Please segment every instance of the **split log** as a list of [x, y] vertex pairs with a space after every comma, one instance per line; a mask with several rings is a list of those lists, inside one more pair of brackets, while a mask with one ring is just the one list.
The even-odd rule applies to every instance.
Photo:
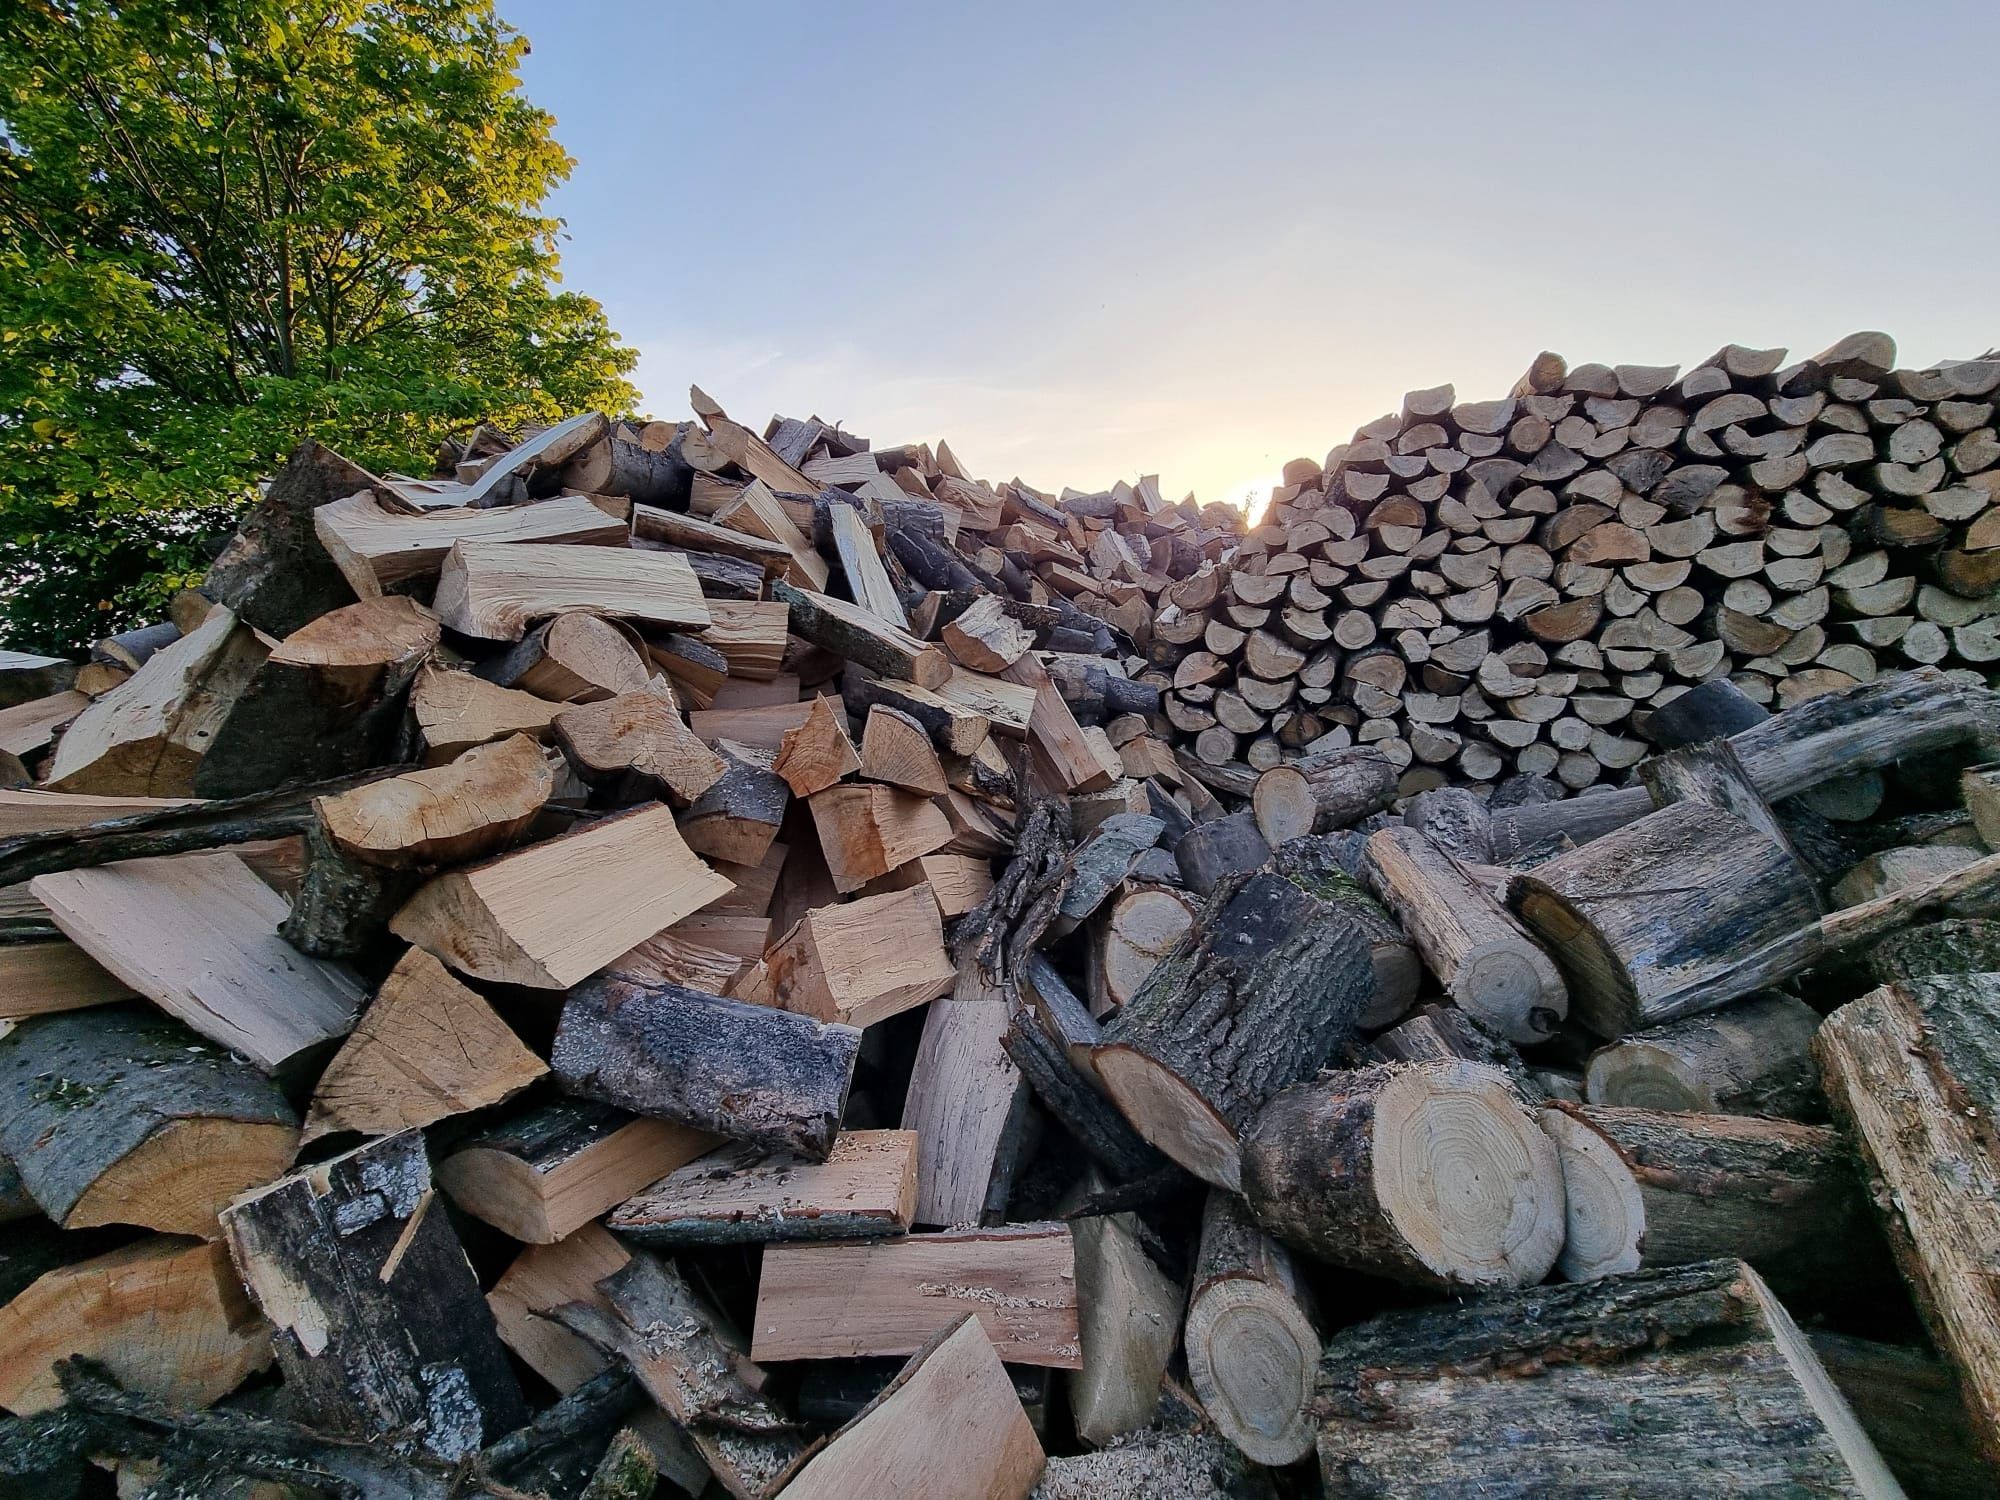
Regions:
[[455, 543], [443, 564], [433, 607], [446, 626], [475, 639], [518, 642], [535, 622], [572, 610], [586, 610], [668, 629], [702, 629], [712, 618], [687, 560], [677, 554], [610, 547], [481, 542]]
[[932, 801], [881, 784], [842, 784], [822, 790], [807, 801], [836, 890], [845, 895], [919, 856], [940, 850], [952, 841], [951, 826]]
[[1017, 1145], [1026, 1091], [1021, 1074], [1002, 1046], [1010, 1020], [1009, 993], [987, 981], [973, 961], [959, 965], [951, 993], [932, 1002], [927, 1012], [902, 1109], [902, 1127], [916, 1136], [914, 1220], [918, 1223], [943, 1226], [980, 1222], [996, 1196], [1003, 1198], [1012, 1176], [1011, 1145]]
[[946, 952], [938, 905], [926, 887], [814, 908], [770, 948], [766, 956], [772, 1001], [783, 1009], [818, 1019], [863, 1028], [929, 1002], [951, 989], [957, 973]]
[[[767, 483], [753, 480], [713, 513], [716, 524], [783, 545], [789, 557], [784, 581], [824, 592], [831, 572], [799, 525], [804, 524], [795, 520]], [[863, 615], [867, 611], [850, 605]]]
[[648, 680], [649, 667], [632, 630], [592, 614], [575, 611], [560, 615], [530, 631], [520, 643], [476, 669], [481, 678], [549, 700], [570, 703], [596, 702], [642, 689]]
[[827, 505], [824, 515], [830, 539], [855, 602], [889, 626], [907, 630], [910, 623], [877, 548], [876, 540], [858, 508], [844, 499]]
[[795, 797], [808, 797], [837, 783], [863, 765], [853, 743], [845, 715], [836, 699], [822, 695], [813, 699], [805, 722], [785, 732], [771, 770], [785, 781]]
[[691, 803], [678, 824], [689, 849], [721, 862], [742, 866], [759, 866], [772, 850], [790, 802], [788, 786], [776, 773], [732, 752], [723, 756], [727, 766], [726, 773]]
[[499, 1103], [534, 1083], [548, 1070], [482, 998], [454, 979], [436, 959], [419, 949], [409, 949], [390, 972], [356, 1026], [319, 1079], [306, 1123], [305, 1140], [344, 1130], [379, 1136], [429, 1126], [447, 1117]]
[[546, 740], [553, 720], [564, 705], [488, 683], [465, 672], [429, 667], [420, 671], [409, 696], [412, 714], [427, 752], [426, 765], [441, 766], [469, 749], [524, 733]]
[[313, 510], [311, 524], [319, 542], [357, 598], [376, 598], [394, 586], [437, 575], [452, 546], [461, 541], [622, 546], [627, 524], [583, 495], [560, 496], [535, 504], [482, 510], [458, 507], [414, 514], [385, 503], [376, 493], [351, 493]]
[[75, 945], [61, 938], [45, 941], [25, 941], [0, 944], [0, 1021], [87, 1008], [134, 998], [133, 992]]
[[[811, 1458], [783, 1492], [793, 1500], [841, 1500], [861, 1494], [886, 1500], [1026, 1500], [1045, 1466], [1042, 1450], [999, 1357], [973, 1317], [967, 1313], [927, 1343], [882, 1393]], [[949, 1445], [935, 1441], [941, 1430], [953, 1434]]]
[[1367, 866], [1371, 887], [1400, 922], [1450, 997], [1462, 1008], [1509, 1040], [1528, 1043], [1548, 1036], [1569, 1011], [1569, 992], [1553, 961], [1489, 893], [1446, 854], [1415, 829], [1391, 827], [1370, 835], [1367, 845]]
[[542, 429], [524, 441], [494, 456], [466, 488], [465, 503], [471, 507], [487, 508], [508, 504], [527, 496], [529, 483], [559, 472], [562, 467], [600, 442], [608, 431], [608, 419], [600, 412], [581, 413]]
[[1212, 1190], [1204, 1212], [1185, 1329], [1189, 1379], [1213, 1423], [1246, 1456], [1260, 1464], [1282, 1467], [1303, 1458], [1313, 1445], [1314, 1429], [1308, 1411], [1321, 1344], [1300, 1275], [1289, 1254], [1256, 1226], [1238, 1198]]
[[772, 586], [773, 598], [789, 607], [791, 632], [883, 676], [909, 681], [925, 689], [939, 689], [952, 675], [951, 661], [942, 650], [879, 618], [854, 604], [777, 581]]
[[1554, 1264], [1564, 1242], [1563, 1185], [1558, 1153], [1537, 1126], [1506, 1073], [1488, 1066], [1456, 1060], [1409, 1065], [1385, 1064], [1333, 1075], [1287, 1090], [1260, 1114], [1241, 1144], [1243, 1193], [1259, 1225], [1291, 1246], [1333, 1264], [1419, 1285], [1461, 1289], [1519, 1286], [1539, 1281]]
[[1980, 839], [1990, 851], [2000, 852], [2000, 764], [1968, 768], [1962, 775], [1961, 792], [1964, 804], [1972, 819]]
[[537, 845], [432, 879], [395, 915], [390, 929], [470, 977], [545, 989], [566, 989], [644, 940], [730, 890], [730, 882], [707, 866], [683, 841], [669, 809], [656, 804], [608, 818]]
[[1096, 1447], [1149, 1425], [1158, 1407], [1161, 1381], [1173, 1356], [1181, 1321], [1182, 1289], [1156, 1266], [1141, 1242], [1138, 1222], [1131, 1214], [1097, 1214], [1071, 1221], [1075, 1245], [1081, 1365], [1066, 1377], [1078, 1437]]
[[329, 841], [351, 859], [384, 869], [404, 870], [465, 863], [512, 846], [522, 838], [555, 791], [555, 777], [544, 754], [531, 737], [519, 734], [468, 750], [446, 765], [377, 780], [351, 790], [314, 799], [318, 826]]
[[[1901, 1492], [1789, 1316], [1754, 1271], [1736, 1261], [1716, 1261], [1582, 1284], [1537, 1287], [1454, 1306], [1389, 1313], [1337, 1335], [1328, 1345], [1315, 1389], [1324, 1418], [1316, 1444], [1328, 1484], [1370, 1493], [1559, 1493], [1569, 1488], [1693, 1497], [1759, 1491], [1889, 1498]], [[1501, 1432], [1508, 1442], [1468, 1441], [1466, 1435]]]
[[982, 595], [941, 628], [940, 637], [957, 662], [974, 671], [992, 674], [1002, 672], [1020, 658], [1033, 643], [1034, 633], [1010, 614], [1002, 600], [995, 595]]
[[918, 1136], [909, 1130], [842, 1131], [824, 1163], [769, 1153], [745, 1143], [728, 1144], [681, 1166], [633, 1194], [610, 1214], [608, 1226], [623, 1236], [649, 1246], [673, 1248], [813, 1239], [869, 1238], [906, 1232], [913, 1222]]
[[864, 728], [860, 757], [860, 774], [871, 780], [883, 782], [923, 796], [939, 796], [948, 788], [945, 771], [927, 731], [914, 719], [894, 709], [879, 704], [870, 709]]
[[559, 1240], [599, 1217], [643, 1187], [670, 1174], [716, 1146], [718, 1137], [686, 1126], [632, 1116], [600, 1104], [577, 1100], [556, 1100], [476, 1134], [445, 1158], [437, 1170], [439, 1184], [458, 1207], [528, 1245]]
[[11, 1161], [34, 1205], [66, 1230], [106, 1224], [129, 1224], [207, 1239], [218, 1238], [217, 1214], [236, 1194], [269, 1181], [287, 1168], [298, 1143], [297, 1119], [281, 1092], [262, 1073], [144, 1007], [120, 1006], [82, 1014], [52, 1015], [23, 1021], [0, 1041], [0, 1155]]
[[73, 687], [77, 673], [76, 664], [66, 659], [0, 649], [0, 708], [8, 708], [68, 693]]
[[157, 1236], [46, 1272], [0, 1308], [0, 1406], [23, 1416], [64, 1404], [56, 1366], [79, 1356], [98, 1362], [119, 1385], [180, 1410], [202, 1407], [220, 1399], [272, 1361], [270, 1329], [244, 1296], [222, 1246]]
[[1337, 910], [1281, 876], [1261, 874], [1220, 887], [1197, 924], [1108, 1025], [1092, 1061], [1108, 1094], [1141, 1135], [1182, 1166], [1210, 1183], [1236, 1190], [1240, 1180], [1238, 1136], [1279, 1090], [1311, 1077], [1353, 1032], [1374, 985], [1366, 938]]
[[644, 685], [639, 690], [604, 700], [566, 708], [552, 721], [556, 739], [580, 778], [604, 789], [619, 803], [658, 799], [686, 808], [723, 778], [729, 764], [695, 736], [666, 690]]
[[[766, 576], [783, 574], [791, 563], [791, 552], [781, 543], [731, 527], [720, 526], [696, 516], [640, 503], [632, 507], [631, 534], [635, 541], [656, 543], [679, 552], [716, 554], [752, 563]], [[753, 597], [761, 596], [761, 585]]]
[[550, 1063], [566, 1090], [653, 1117], [825, 1161], [845, 1108], [861, 1036], [857, 1029], [763, 1006], [745, 1004], [668, 985], [643, 986], [604, 977], [572, 989], [564, 1007]]
[[287, 904], [235, 854], [195, 854], [38, 876], [28, 887], [69, 937], [121, 981], [205, 1037], [250, 1059], [267, 1072], [280, 1072], [311, 1059], [352, 1028], [365, 990], [353, 973], [336, 964], [300, 956], [277, 936]]
[[1067, 1225], [1020, 1224], [992, 1230], [958, 1230], [873, 1241], [773, 1245], [764, 1252], [750, 1356], [758, 1361], [911, 1354], [968, 1310], [974, 1314], [1003, 1360], [1068, 1370], [1081, 1367], [1072, 1234]]
[[237, 1200], [222, 1216], [237, 1271], [277, 1331], [273, 1340], [289, 1397], [312, 1424], [332, 1432], [412, 1442], [446, 1462], [466, 1458], [525, 1419], [526, 1409], [493, 1321], [446, 1213], [437, 1205], [421, 1134], [411, 1130], [370, 1143]]
[[1586, 1096], [1590, 1103], [1660, 1110], [1813, 1118], [1823, 1112], [1809, 1046], [1821, 1020], [1817, 1011], [1789, 995], [1773, 994], [1623, 1038], [1591, 1055], [1586, 1072]]
[[1991, 1146], [1991, 1122], [2000, 1103], [1990, 1041], [2000, 1020], [2000, 981], [1990, 974], [1919, 979], [1882, 987], [1831, 1015], [1813, 1043], [1830, 1105], [1860, 1146], [1873, 1202], [1884, 1223], [1895, 1258], [1935, 1339], [1955, 1365], [1980, 1448], [1990, 1463], [2000, 1456], [2000, 1320], [1990, 1295], [1989, 1248], [2000, 1233], [2000, 1165]]
[[1586, 1281], [1641, 1269], [1706, 1260], [1725, 1252], [1750, 1262], [1767, 1276], [1794, 1287], [1854, 1286], [1856, 1264], [1865, 1265], [1867, 1241], [1857, 1182], [1839, 1140], [1829, 1128], [1753, 1117], [1557, 1104], [1546, 1107], [1540, 1117], [1561, 1155], [1567, 1205], [1567, 1233], [1558, 1269], [1567, 1281]]

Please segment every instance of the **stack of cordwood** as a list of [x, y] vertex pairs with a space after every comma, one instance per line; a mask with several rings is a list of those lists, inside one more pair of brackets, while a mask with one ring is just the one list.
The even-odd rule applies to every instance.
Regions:
[[1683, 374], [1537, 363], [1508, 402], [1470, 407], [1430, 391], [1320, 465], [1296, 465], [1258, 526], [1138, 483], [1095, 495], [976, 481], [945, 444], [880, 448], [813, 417], [746, 428], [697, 388], [690, 422], [633, 424], [590, 413], [517, 435], [481, 428], [448, 445], [433, 476], [378, 475], [303, 443], [169, 622], [100, 641], [85, 662], [0, 654], [0, 1465], [0, 1495], [551, 1500], [1646, 1494], [1971, 1495], [2000, 1475], [2000, 1138], [2000, 697], [1981, 674], [1992, 627], [1989, 362], [1894, 374], [1886, 340], [1864, 334], [1799, 367], [1737, 348]]

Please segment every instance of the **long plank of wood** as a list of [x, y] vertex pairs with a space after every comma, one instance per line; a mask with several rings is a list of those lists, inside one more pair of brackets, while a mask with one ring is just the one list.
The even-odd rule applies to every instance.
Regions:
[[479, 507], [508, 478], [531, 467], [559, 465], [594, 445], [607, 431], [608, 420], [602, 413], [590, 412], [577, 415], [551, 426], [493, 460], [464, 493], [464, 504]]
[[732, 886], [684, 844], [669, 808], [654, 803], [428, 882], [391, 920], [391, 930], [471, 977], [547, 989], [567, 989], [641, 942], [727, 892]]
[[[863, 1495], [875, 1500], [1020, 1500], [1030, 1494], [1045, 1464], [1043, 1452], [1006, 1369], [973, 1319], [967, 1315], [918, 1353], [888, 1387], [810, 1460], [783, 1492], [789, 1500], [842, 1500]], [[948, 1444], [936, 1440], [942, 1432], [951, 1434]]]
[[829, 505], [828, 522], [835, 548], [855, 601], [887, 623], [908, 630], [909, 622], [866, 521], [856, 507], [842, 503]]
[[1068, 1369], [1081, 1367], [1071, 1232], [1067, 1225], [1035, 1224], [988, 1230], [962, 1230], [861, 1243], [777, 1245], [765, 1251], [754, 1322], [752, 1358], [760, 1361], [911, 1354], [968, 1310], [976, 1316], [1004, 1361]]
[[903, 1233], [910, 1226], [915, 1191], [916, 1135], [907, 1129], [841, 1132], [824, 1164], [734, 1142], [690, 1162], [637, 1193], [612, 1212], [606, 1223], [620, 1234], [648, 1245], [670, 1247], [815, 1239], [842, 1239]]
[[433, 608], [445, 623], [464, 634], [487, 640], [519, 641], [534, 622], [571, 610], [586, 610], [672, 629], [706, 628], [711, 618], [694, 571], [681, 554], [612, 547], [526, 543], [462, 542], [454, 545], [443, 565]]
[[534, 504], [483, 509], [453, 508], [413, 515], [384, 506], [375, 495], [365, 492], [321, 506], [312, 513], [316, 535], [357, 595], [363, 599], [379, 596], [390, 584], [437, 574], [453, 545], [460, 541], [519, 543], [624, 545], [628, 525], [583, 495], [564, 496]]
[[288, 905], [235, 854], [204, 854], [135, 861], [39, 876], [29, 886], [65, 934], [119, 980], [211, 1040], [239, 1052], [268, 1071], [279, 1070], [350, 1031], [366, 989], [352, 972], [340, 964], [304, 957], [277, 934]]
[[974, 962], [960, 968], [952, 994], [934, 1002], [927, 1013], [903, 1108], [903, 1128], [914, 1131], [918, 1140], [916, 1218], [922, 1224], [945, 1226], [978, 1222], [988, 1203], [996, 1164], [1024, 1086], [1019, 1072], [1002, 1045], [1010, 1021], [1008, 992], [987, 983]]
[[686, 514], [641, 504], [633, 505], [631, 528], [632, 537], [673, 547], [720, 554], [756, 563], [770, 576], [782, 575], [791, 561], [791, 553], [782, 543]]

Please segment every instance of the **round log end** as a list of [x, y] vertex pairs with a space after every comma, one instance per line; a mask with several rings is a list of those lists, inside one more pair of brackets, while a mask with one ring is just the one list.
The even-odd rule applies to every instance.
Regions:
[[1646, 1222], [1643, 1197], [1636, 1179], [1616, 1148], [1590, 1125], [1561, 1109], [1544, 1109], [1539, 1124], [1555, 1144], [1560, 1162], [1566, 1203], [1564, 1244], [1556, 1265], [1563, 1278], [1575, 1283], [1640, 1270]]
[[1555, 965], [1523, 939], [1477, 946], [1466, 953], [1447, 990], [1455, 1002], [1482, 1022], [1517, 1044], [1541, 1041], [1551, 1035], [1568, 1012], [1567, 990]]
[[1562, 1169], [1554, 1146], [1522, 1108], [1505, 1073], [1485, 1065], [1441, 1061], [1401, 1070], [1382, 1090], [1375, 1103], [1372, 1160], [1379, 1203], [1409, 1249], [1428, 1271], [1449, 1285], [1474, 1287], [1531, 1285], [1546, 1276], [1562, 1249], [1565, 1225]]
[[244, 1191], [272, 1182], [289, 1170], [301, 1133], [291, 1125], [199, 1117], [169, 1121], [97, 1178], [62, 1219], [62, 1227], [72, 1229], [115, 1224], [138, 1225], [164, 1232], [212, 1240], [219, 1237], [218, 1213]]
[[1294, 1301], [1252, 1278], [1230, 1277], [1212, 1283], [1197, 1295], [1187, 1314], [1185, 1333], [1189, 1378], [1206, 1411], [1222, 1431], [1251, 1461], [1278, 1468], [1296, 1462], [1311, 1451], [1316, 1427], [1307, 1414], [1321, 1347], [1317, 1332]]
[[1211, 1185], [1241, 1191], [1241, 1165], [1237, 1132], [1200, 1094], [1164, 1066], [1134, 1048], [1114, 1043], [1095, 1048], [1091, 1056], [1099, 1077], [1111, 1099], [1143, 1138], [1179, 1165]]
[[1585, 1096], [1591, 1103], [1676, 1112], [1688, 1111], [1715, 1112], [1718, 1106], [1711, 1086], [1682, 1058], [1671, 1050], [1629, 1037], [1593, 1053], [1586, 1067]]

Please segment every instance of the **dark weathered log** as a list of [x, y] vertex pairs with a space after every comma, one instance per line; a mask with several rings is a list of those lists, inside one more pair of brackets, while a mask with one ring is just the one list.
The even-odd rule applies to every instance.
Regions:
[[1150, 716], [1159, 712], [1160, 690], [1156, 687], [1117, 675], [1099, 663], [1065, 655], [1050, 658], [1049, 673], [1081, 724], [1101, 724], [1124, 713]]
[[1255, 1462], [1278, 1467], [1298, 1461], [1311, 1449], [1314, 1433], [1307, 1411], [1322, 1343], [1311, 1317], [1309, 1296], [1289, 1253], [1259, 1229], [1235, 1195], [1212, 1189], [1204, 1213], [1185, 1325], [1189, 1379], [1214, 1424], [1236, 1447]]
[[1351, 918], [1277, 874], [1261, 874], [1223, 884], [1191, 931], [1112, 1020], [1092, 1058], [1107, 1091], [1142, 1136], [1200, 1178], [1233, 1190], [1239, 1186], [1238, 1135], [1277, 1092], [1312, 1075], [1353, 1034], [1375, 987], [1369, 941]]
[[1195, 825], [1174, 845], [1174, 854], [1186, 886], [1206, 897], [1226, 880], [1256, 872], [1267, 864], [1272, 854], [1251, 813], [1247, 811]]
[[1458, 1059], [1485, 1064], [1505, 1072], [1530, 1103], [1541, 1102], [1545, 1091], [1531, 1076], [1513, 1044], [1464, 1011], [1450, 1005], [1427, 1004], [1356, 1051], [1360, 1061], [1415, 1063]]
[[1358, 1022], [1365, 1031], [1390, 1025], [1408, 1011], [1423, 981], [1423, 964], [1402, 928], [1367, 891], [1349, 867], [1360, 863], [1348, 850], [1349, 836], [1337, 833], [1292, 840], [1276, 853], [1275, 871], [1337, 909], [1357, 925], [1367, 939], [1374, 976], [1373, 992]]
[[692, 991], [673, 984], [641, 985], [601, 976], [569, 992], [551, 1055], [552, 1068], [568, 1091], [644, 1114], [824, 1161], [830, 1152], [843, 1113], [861, 1038], [857, 1028]]
[[1456, 860], [1476, 864], [1491, 864], [1494, 858], [1490, 816], [1485, 801], [1465, 787], [1445, 787], [1422, 793], [1411, 800], [1404, 812], [1404, 821]]
[[1006, 1052], [1050, 1115], [1067, 1130], [1082, 1149], [1122, 1183], [1153, 1177], [1167, 1164], [1165, 1159], [1139, 1136], [1097, 1088], [1077, 1074], [1062, 1046], [1036, 1021], [1017, 1014], [1002, 1042]]
[[1910, 1495], [1935, 1500], [1978, 1493], [1991, 1484], [1991, 1472], [1981, 1461], [1950, 1365], [1925, 1348], [1884, 1343], [1816, 1329], [1808, 1336], [1815, 1354], [1890, 1468]]
[[289, 1396], [315, 1425], [333, 1432], [409, 1442], [446, 1461], [470, 1458], [492, 1438], [519, 1425], [527, 1411], [490, 1311], [433, 1187], [421, 1133], [409, 1131], [381, 1138], [238, 1200], [222, 1216], [231, 1254], [248, 1288], [276, 1327], [275, 1342]]
[[380, 480], [309, 438], [298, 446], [208, 570], [203, 591], [235, 611], [245, 623], [282, 638], [327, 612], [353, 602], [354, 592], [315, 534], [313, 512], [321, 505], [365, 491], [383, 491]]
[[1390, 1313], [1337, 1335], [1328, 1345], [1317, 1383], [1320, 1467], [1326, 1484], [1339, 1492], [1454, 1496], [1636, 1493], [1704, 1500], [1720, 1495], [1799, 1494], [1887, 1497], [1900, 1493], [1879, 1456], [1819, 1368], [1803, 1336], [1755, 1272], [1735, 1261], [1718, 1261], [1576, 1285], [1540, 1287], [1457, 1305]]
[[1053, 931], [1059, 936], [1090, 916], [1126, 880], [1139, 853], [1156, 845], [1165, 825], [1147, 814], [1123, 813], [1107, 818], [1072, 850], [1060, 878], [1064, 885], [1059, 905], [1060, 920]]
[[1625, 1037], [1591, 1055], [1586, 1074], [1587, 1099], [1593, 1104], [1811, 1119], [1824, 1112], [1809, 1046], [1821, 1020], [1817, 1012], [1797, 998], [1775, 993]]
[[1767, 720], [1772, 714], [1747, 696], [1730, 679], [1720, 678], [1702, 683], [1652, 713], [1646, 735], [1663, 751], [1734, 736]]
[[953, 674], [950, 659], [940, 648], [917, 639], [906, 630], [879, 619], [857, 605], [777, 580], [772, 583], [772, 597], [788, 606], [790, 630], [801, 637], [882, 675], [912, 682], [925, 689], [939, 687]]
[[1864, 961], [1866, 970], [1878, 985], [1935, 975], [2000, 972], [2000, 919], [1949, 918], [1915, 926], [1888, 936], [1867, 950]]
[[[1318, 828], [1322, 831], [1340, 829], [1390, 805], [1395, 796], [1396, 768], [1378, 750], [1364, 746], [1306, 755], [1291, 763], [1312, 785], [1319, 808]], [[1253, 796], [1259, 772], [1245, 764], [1214, 766], [1177, 749], [1176, 758], [1186, 773], [1220, 793], [1247, 799]]]
[[1384, 1064], [1330, 1075], [1285, 1091], [1260, 1114], [1242, 1140], [1242, 1190], [1259, 1225], [1296, 1249], [1334, 1264], [1416, 1284], [1462, 1289], [1524, 1285], [1541, 1279], [1554, 1264], [1563, 1240], [1563, 1185], [1558, 1156], [1505, 1072], [1480, 1064], [1456, 1060], [1415, 1064]]
[[302, 953], [322, 958], [349, 958], [362, 954], [386, 932], [389, 920], [423, 881], [418, 871], [388, 869], [356, 859], [333, 842], [322, 825], [316, 823], [305, 831], [306, 867], [300, 886], [279, 934]]

